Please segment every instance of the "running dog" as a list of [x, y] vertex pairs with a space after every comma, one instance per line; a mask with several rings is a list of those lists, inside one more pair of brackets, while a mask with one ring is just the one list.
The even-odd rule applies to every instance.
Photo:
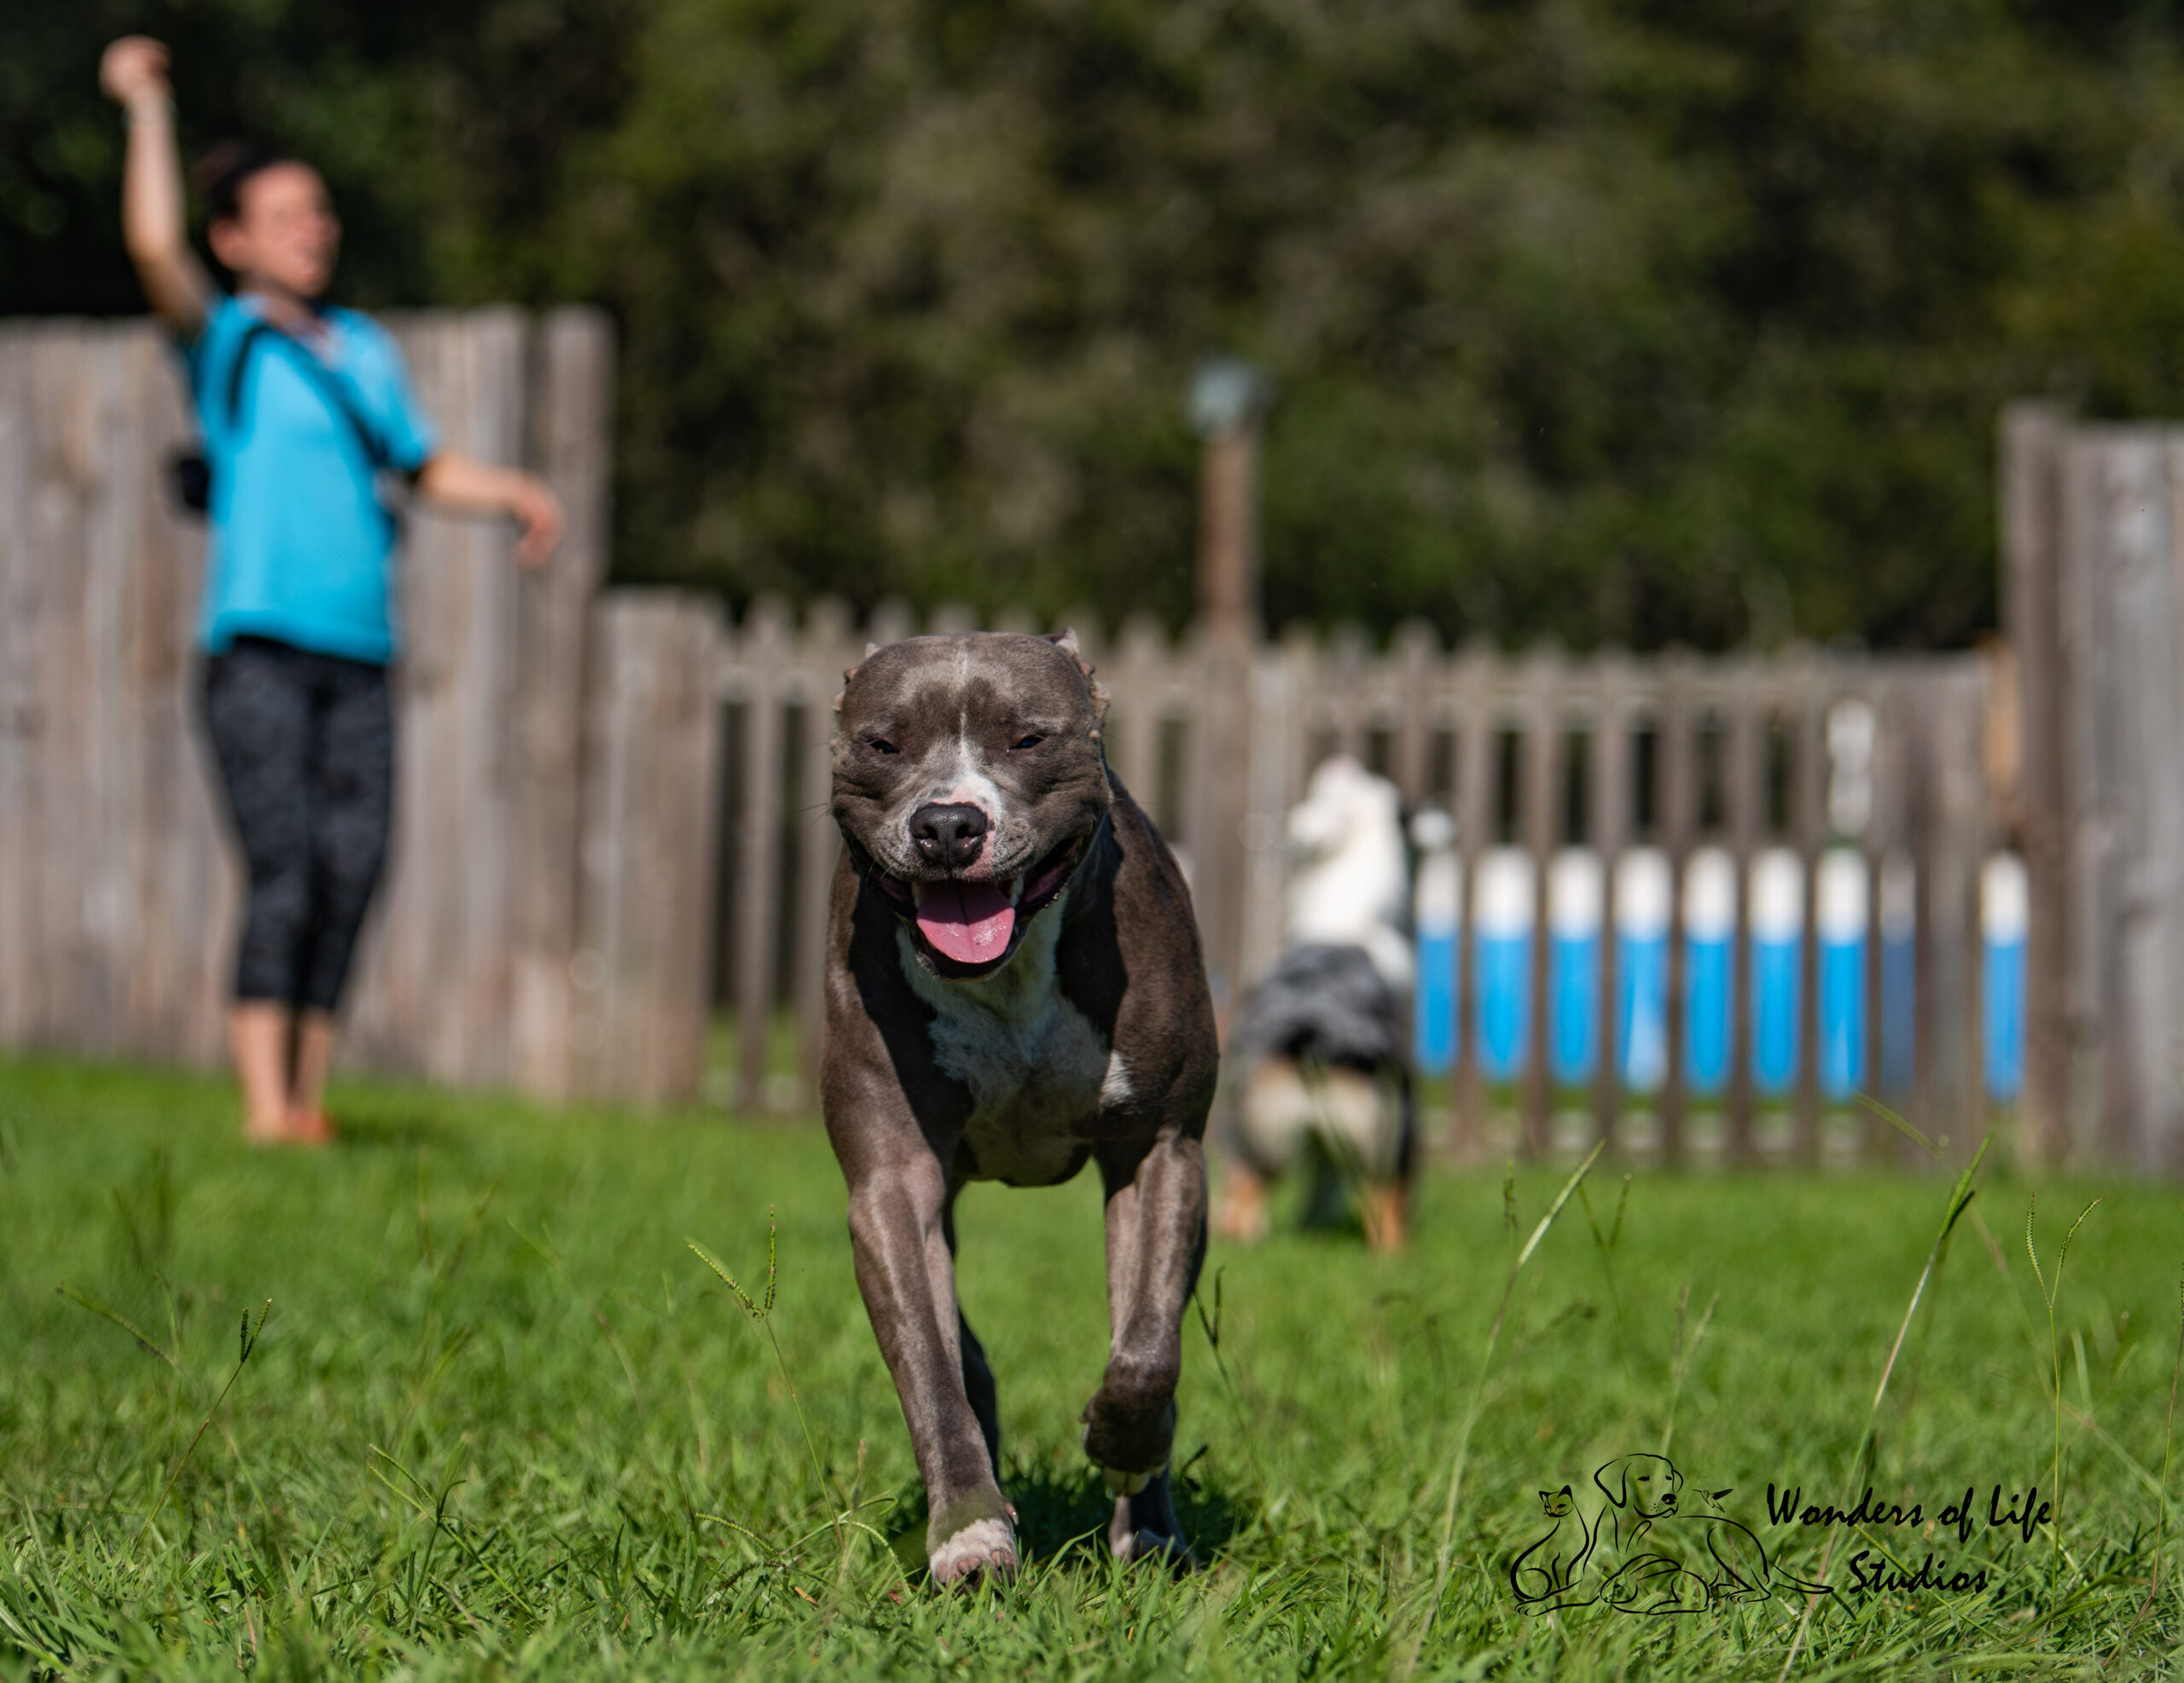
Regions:
[[1362, 1218], [1368, 1245], [1389, 1251], [1403, 1245], [1415, 1143], [1414, 1100], [1408, 1050], [1408, 1000], [1414, 971], [1409, 930], [1409, 872], [1398, 792], [1350, 757], [1334, 756], [1315, 769], [1305, 800], [1288, 815], [1288, 842], [1302, 859], [1290, 890], [1287, 920], [1287, 949], [1246, 997], [1230, 1043], [1239, 1089], [1219, 1225], [1223, 1236], [1251, 1242], [1264, 1236], [1268, 1181], [1309, 1160], [1314, 1180], [1306, 1219], [1323, 1221], [1340, 1209], [1346, 1181], [1362, 1183]]
[[829, 1137], [845, 1178], [857, 1280], [895, 1383], [928, 1498], [927, 1555], [935, 1582], [1014, 1574], [1021, 1555], [1000, 1477], [999, 1418], [993, 1373], [956, 1299], [954, 1200], [970, 1181], [1052, 1186], [1096, 1164], [1105, 1192], [1111, 1346], [1101, 1383], [1082, 1413], [1083, 1448], [1116, 1497], [1108, 1542], [1117, 1557], [1191, 1564], [1169, 1488], [1182, 1315], [1204, 1256], [1206, 1199], [1202, 1140], [1218, 1058], [1213, 1014], [1189, 897], [1176, 860], [1104, 760], [1105, 697], [1066, 632], [1052, 638], [996, 634], [924, 637], [868, 651], [837, 701], [831, 808], [846, 844], [830, 902], [822, 1100]]

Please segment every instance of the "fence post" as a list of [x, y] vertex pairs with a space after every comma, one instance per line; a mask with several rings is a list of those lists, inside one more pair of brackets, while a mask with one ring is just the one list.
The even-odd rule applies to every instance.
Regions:
[[1725, 671], [1721, 770], [1728, 847], [1735, 868], [1731, 970], [1731, 1053], [1726, 1104], [1728, 1160], [1748, 1164], [1755, 1157], [1753, 1131], [1756, 1019], [1753, 995], [1756, 956], [1752, 935], [1751, 868], [1762, 814], [1759, 810], [1766, 780], [1766, 734], [1754, 672], [1741, 658], [1729, 664]]
[[653, 1104], [694, 1098], [700, 1083], [711, 993], [707, 972], [717, 857], [721, 743], [719, 609], [712, 601], [666, 591], [618, 590], [601, 596], [591, 612], [592, 656], [587, 690], [578, 950], [572, 963], [577, 1006], [572, 1034], [572, 1085], [579, 1094]]
[[1486, 1145], [1483, 1063], [1480, 1055], [1477, 958], [1480, 863], [1495, 839], [1489, 833], [1494, 777], [1496, 721], [1492, 699], [1497, 664], [1490, 649], [1473, 643], [1461, 654], [1455, 686], [1457, 722], [1457, 844], [1463, 864], [1456, 995], [1461, 1015], [1455, 1073], [1456, 1148], [1459, 1160], [1470, 1161], [1483, 1156]]
[[1688, 940], [1685, 925], [1686, 877], [1695, 827], [1697, 787], [1691, 664], [1687, 657], [1672, 653], [1663, 660], [1658, 737], [1658, 792], [1657, 804], [1662, 841], [1670, 868], [1670, 924], [1665, 1026], [1667, 1059], [1658, 1110], [1663, 1160], [1673, 1165], [1682, 1161], [1688, 1100]]
[[1798, 1053], [1794, 1104], [1792, 1159], [1810, 1167], [1821, 1158], [1821, 1003], [1820, 995], [1819, 868], [1826, 833], [1827, 711], [1829, 701], [1826, 670], [1808, 649], [1800, 648], [1792, 664], [1790, 693], [1792, 698], [1790, 828], [1804, 872], [1798, 1017]]
[[572, 1089], [568, 1047], [572, 1007], [571, 966], [576, 954], [582, 727], [587, 614], [606, 566], [613, 404], [613, 330], [602, 312], [566, 308], [550, 312], [532, 328], [530, 358], [533, 466], [560, 496], [568, 519], [561, 543], [543, 567], [519, 580], [514, 710], [517, 815], [511, 839], [512, 929], [509, 1077], [516, 1088], [549, 1100], [565, 1098]]
[[2069, 1060], [2067, 793], [2062, 727], [2061, 456], [2065, 423], [2060, 412], [2048, 403], [2018, 403], [2005, 406], [2001, 421], [1998, 520], [2002, 553], [2004, 629], [2015, 658], [2019, 741], [2018, 788], [2011, 815], [2029, 879], [2029, 923], [2026, 933], [2024, 1075], [2019, 1105], [2022, 1147], [2035, 1164], [2059, 1164], [2068, 1150], [2067, 1093]]
[[2184, 981], [2184, 757], [2177, 753], [2180, 653], [2184, 653], [2175, 495], [2184, 472], [2172, 434], [2152, 427], [2081, 429], [2066, 449], [2064, 639], [2071, 798], [2079, 887], [2072, 913], [2084, 941], [2071, 943], [2082, 1024], [2101, 1077], [2094, 1124], [2106, 1156], [2146, 1170], [2184, 1164], [2184, 1096], [2177, 1080]]
[[841, 847], [839, 830], [831, 814], [832, 744], [835, 718], [834, 706], [843, 682], [843, 673], [857, 658], [845, 606], [828, 598], [815, 604], [808, 614], [796, 654], [804, 723], [793, 830], [798, 851], [792, 986], [799, 1037], [799, 1066], [807, 1104], [817, 1104], [822, 1043], [827, 931], [833, 882]]
[[1631, 713], [1629, 662], [1620, 652], [1610, 652], [1597, 661], [1590, 772], [1591, 844], [1598, 856], [1603, 879], [1599, 941], [1600, 955], [1594, 1096], [1596, 1139], [1613, 1144], [1623, 1090], [1620, 1062], [1617, 864], [1634, 834], [1635, 815], [1631, 811]]
[[1551, 1141], [1554, 1094], [1552, 1067], [1552, 998], [1549, 982], [1553, 942], [1549, 883], [1561, 816], [1565, 724], [1561, 706], [1561, 665], [1555, 652], [1542, 648], [1527, 663], [1525, 676], [1523, 752], [1519, 800], [1521, 843], [1532, 857], [1535, 885], [1529, 988], [1529, 1034], [1525, 1068], [1520, 1083], [1520, 1140], [1524, 1154], [1536, 1159], [1546, 1155]]
[[777, 601], [764, 601], [752, 606], [741, 632], [745, 679], [741, 831], [739, 843], [734, 999], [738, 1042], [737, 1103], [746, 1112], [764, 1106], [768, 1046], [775, 995], [785, 734], [780, 680], [788, 655], [787, 612]]
[[[506, 523], [451, 518], [420, 509], [409, 519], [400, 581], [404, 650], [395, 671], [399, 752], [389, 876], [361, 951], [346, 1048], [360, 1065], [465, 1084], [501, 1084], [509, 1080], [512, 961], [516, 908], [508, 862], [518, 847], [518, 752], [519, 577]], [[527, 322], [518, 311], [501, 309], [392, 318], [421, 398], [450, 444], [494, 462], [518, 462], [524, 457]]]

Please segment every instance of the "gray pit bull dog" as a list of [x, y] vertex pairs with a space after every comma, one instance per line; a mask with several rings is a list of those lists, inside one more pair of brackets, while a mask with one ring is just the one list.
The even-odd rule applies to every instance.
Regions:
[[845, 1177], [857, 1280], [900, 1399], [930, 1504], [926, 1551], [937, 1583], [1018, 1569], [1014, 1510], [999, 1487], [999, 1423], [994, 1378], [954, 1291], [954, 1198], [967, 1181], [1052, 1186], [1096, 1163], [1104, 1187], [1112, 1346], [1101, 1384], [1083, 1413], [1084, 1448], [1118, 1498], [1108, 1540], [1117, 1555], [1189, 1564], [1168, 1482], [1183, 1314], [1204, 1255], [1206, 1199], [1202, 1135], [1216, 1081], [1217, 1036], [1196, 929], [1182, 873], [1153, 825], [1107, 768], [1101, 737], [1106, 700], [1066, 631], [1053, 638], [1000, 634], [925, 637], [868, 652], [837, 702], [831, 807], [846, 844], [830, 909], [822, 1101], [830, 1140]]

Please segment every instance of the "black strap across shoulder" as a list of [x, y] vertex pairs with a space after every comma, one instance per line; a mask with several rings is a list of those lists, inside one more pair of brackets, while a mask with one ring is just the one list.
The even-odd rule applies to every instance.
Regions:
[[241, 412], [244, 384], [254, 350], [260, 340], [269, 338], [289, 349], [288, 361], [309, 379], [350, 429], [371, 471], [377, 472], [393, 467], [392, 456], [353, 403], [346, 387], [308, 347], [270, 322], [255, 320], [245, 331], [229, 366], [224, 412], [228, 427], [234, 428]]
[[[375, 474], [395, 467], [392, 454], [356, 406], [347, 388], [308, 347], [270, 322], [258, 317], [246, 328], [228, 366], [222, 413], [231, 432], [241, 411], [245, 382], [258, 343], [268, 337], [289, 347], [289, 358], [346, 425], [370, 472]], [[202, 444], [177, 451], [168, 463], [174, 494], [183, 511], [197, 516], [207, 513], [212, 498], [212, 475], [208, 454]], [[382, 507], [388, 520], [399, 524], [397, 515]]]

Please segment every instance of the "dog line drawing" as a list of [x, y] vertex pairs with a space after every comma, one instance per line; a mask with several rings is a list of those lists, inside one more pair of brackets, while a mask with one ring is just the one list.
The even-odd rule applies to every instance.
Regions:
[[[1620, 1612], [1653, 1616], [1685, 1614], [1730, 1602], [1766, 1599], [1777, 1592], [1832, 1593], [1827, 1586], [1809, 1582], [1774, 1567], [1758, 1535], [1721, 1510], [1729, 1489], [1701, 1492], [1711, 1512], [1694, 1512], [1686, 1497], [1684, 1474], [1665, 1456], [1640, 1452], [1615, 1458], [1596, 1468], [1593, 1478], [1604, 1503], [1588, 1521], [1567, 1483], [1558, 1493], [1539, 1493], [1551, 1528], [1513, 1559], [1507, 1576], [1520, 1606], [1543, 1612], [1598, 1604]], [[1573, 1553], [1561, 1539], [1572, 1519], [1581, 1542]]]

